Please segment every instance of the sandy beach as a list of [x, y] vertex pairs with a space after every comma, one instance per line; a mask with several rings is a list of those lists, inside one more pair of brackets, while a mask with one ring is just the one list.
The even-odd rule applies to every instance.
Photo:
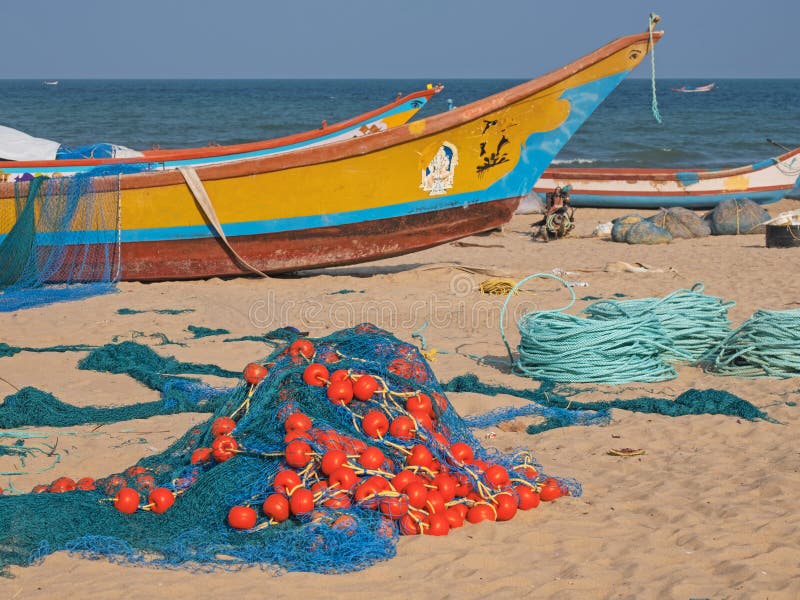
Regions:
[[[542, 505], [507, 522], [468, 525], [440, 538], [417, 536], [400, 538], [396, 557], [359, 572], [340, 575], [289, 572], [278, 577], [254, 567], [237, 572], [196, 573], [186, 570], [160, 570], [83, 559], [59, 552], [28, 568], [11, 567], [12, 578], [0, 578], [0, 597], [12, 599], [82, 596], [97, 598], [159, 597], [232, 598], [519, 598], [800, 598], [800, 452], [793, 442], [800, 433], [799, 380], [751, 380], [712, 376], [695, 367], [679, 367], [679, 378], [659, 384], [594, 385], [574, 399], [581, 401], [648, 395], [671, 398], [690, 388], [727, 390], [764, 409], [779, 424], [718, 415], [671, 417], [614, 410], [611, 425], [561, 428], [533, 436], [525, 432], [526, 418], [476, 433], [483, 443], [505, 451], [525, 447], [553, 474], [578, 479], [584, 495]], [[428, 347], [439, 351], [431, 365], [440, 382], [471, 371], [486, 382], [526, 389], [538, 383], [512, 374], [498, 362], [507, 357], [497, 325], [503, 298], [483, 295], [476, 289], [487, 273], [514, 278], [561, 268], [577, 286], [577, 297], [658, 297], [703, 281], [706, 293], [737, 302], [728, 315], [736, 327], [758, 309], [783, 310], [800, 308], [799, 249], [767, 249], [763, 235], [709, 237], [655, 246], [632, 246], [590, 236], [594, 226], [630, 211], [577, 209], [577, 230], [568, 238], [548, 243], [531, 241], [530, 232], [539, 215], [518, 215], [501, 230], [389, 260], [278, 278], [118, 284], [120, 293], [0, 315], [1, 341], [13, 346], [42, 347], [64, 344], [100, 345], [127, 338], [150, 345], [160, 354], [235, 370], [268, 354], [271, 348], [255, 341], [225, 343], [217, 336], [194, 339], [188, 325], [227, 329], [233, 337], [259, 334], [289, 324], [319, 336], [368, 320], [413, 343], [411, 334], [428, 321], [423, 333]], [[98, 478], [121, 470], [165, 448], [207, 414], [182, 414], [106, 425], [35, 430], [60, 441], [62, 461], [46, 473], [32, 474], [50, 464], [42, 457], [27, 462], [28, 473], [10, 479], [21, 492], [61, 476]], [[78, 370], [82, 352], [24, 353], [0, 359], [2, 396], [24, 386], [36, 386], [74, 405], [120, 406], [158, 399], [158, 394], [125, 376]], [[554, 281], [532, 281], [512, 303], [513, 312], [562, 307], [570, 295]], [[460, 414], [471, 415], [524, 402], [511, 396], [448, 395]], [[193, 309], [181, 314], [117, 314], [122, 307], [138, 310]], [[646, 264], [646, 272], [620, 272], [606, 267], [617, 262]], [[786, 200], [766, 208], [774, 215], [800, 207], [800, 200]], [[641, 457], [608, 456], [610, 448], [645, 449]], [[13, 458], [1, 456], [0, 471], [12, 470]], [[506, 324], [513, 346], [519, 339], [515, 324]], [[186, 345], [163, 345], [156, 333]], [[229, 385], [229, 380], [205, 377], [213, 385]], [[575, 314], [589, 302], [580, 299], [570, 311]], [[491, 358], [481, 365], [468, 354]]]

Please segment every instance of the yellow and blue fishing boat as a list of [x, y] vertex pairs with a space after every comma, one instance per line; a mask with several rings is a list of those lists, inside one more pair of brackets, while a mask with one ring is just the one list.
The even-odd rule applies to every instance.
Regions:
[[[555, 71], [470, 104], [433, 116], [362, 137], [273, 155], [239, 158], [206, 165], [183, 165], [179, 169], [125, 173], [99, 178], [98, 186], [114, 189], [115, 220], [107, 225], [89, 215], [87, 229], [103, 229], [98, 237], [116, 243], [112, 269], [123, 280], [183, 279], [248, 273], [254, 270], [273, 273], [360, 262], [411, 252], [500, 226], [510, 219], [518, 204], [566, 142], [606, 96], [639, 64], [662, 33], [649, 29], [643, 33], [622, 37]], [[15, 195], [23, 198], [32, 182], [0, 183], [0, 225], [15, 222]], [[74, 228], [66, 238], [57, 238], [44, 231], [36, 231], [37, 244], [74, 243], [86, 232]]]

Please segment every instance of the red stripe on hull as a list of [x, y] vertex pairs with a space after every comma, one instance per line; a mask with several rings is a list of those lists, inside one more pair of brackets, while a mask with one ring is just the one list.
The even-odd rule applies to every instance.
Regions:
[[[520, 198], [509, 198], [470, 206], [340, 226], [228, 238], [231, 245], [244, 260], [266, 273], [278, 273], [363, 262], [399, 255], [427, 248], [476, 233], [499, 227], [511, 220]], [[216, 237], [186, 240], [123, 243], [121, 279], [144, 281], [205, 278], [217, 276], [250, 275], [250, 271], [243, 269]]]
[[[738, 194], [745, 195], [749, 193], [789, 190], [794, 187], [791, 185], [779, 185], [777, 186], [770, 186], [754, 187], [737, 190], [728, 190], [720, 188], [707, 190], [689, 191], [680, 190], [676, 191], [640, 190], [603, 190], [581, 189], [570, 189], [570, 195], [575, 196], [587, 195], [615, 197], [635, 196], [650, 197], [678, 197], [711, 196], [726, 194]], [[553, 191], [556, 186], [537, 186], [532, 189], [536, 192], [544, 194]]]

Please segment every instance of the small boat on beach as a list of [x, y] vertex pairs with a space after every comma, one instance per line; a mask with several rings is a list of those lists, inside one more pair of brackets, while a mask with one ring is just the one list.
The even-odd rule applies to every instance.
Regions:
[[761, 204], [775, 202], [787, 196], [800, 180], [800, 147], [779, 156], [741, 167], [717, 170], [698, 170], [611, 168], [551, 168], [545, 171], [534, 187], [535, 193], [544, 194], [569, 185], [570, 200], [573, 206], [613, 208], [667, 208], [671, 207], [706, 208], [715, 206], [723, 200], [747, 198]]
[[388, 104], [341, 122], [330, 125], [324, 122], [320, 128], [287, 136], [240, 144], [181, 149], [158, 149], [139, 151], [107, 143], [95, 144], [78, 148], [68, 148], [55, 141], [34, 138], [6, 127], [0, 127], [0, 181], [11, 181], [31, 178], [38, 175], [63, 177], [90, 171], [102, 166], [129, 164], [143, 171], [164, 170], [190, 166], [194, 167], [259, 157], [311, 147], [382, 131], [407, 122], [436, 94], [443, 90], [442, 86], [429, 84], [425, 89], [400, 97]]
[[[18, 243], [17, 248], [33, 246], [32, 252], [54, 251], [77, 260], [101, 245], [116, 279], [148, 281], [248, 274], [255, 270], [270, 274], [367, 261], [412, 252], [501, 226], [511, 218], [520, 200], [576, 130], [643, 58], [663, 33], [651, 30], [617, 39], [555, 71], [477, 101], [420, 120], [351, 139], [269, 155], [250, 155], [247, 148], [238, 149], [244, 156], [232, 159], [207, 148], [209, 164], [196, 164], [197, 157], [180, 150], [146, 155], [146, 164], [188, 161], [176, 169], [125, 172], [135, 161], [115, 159], [96, 164], [105, 168], [120, 166], [120, 172], [91, 178], [96, 188], [105, 190], [104, 200], [92, 206], [77, 203], [68, 214], [83, 218], [83, 225], [69, 224], [64, 231], [39, 231], [30, 234], [36, 243]], [[35, 194], [36, 186], [54, 194], [74, 177], [0, 183], [0, 228], [0, 245], [11, 233], [18, 214], [35, 215], [14, 198], [43, 203], [50, 198]], [[66, 266], [54, 270], [48, 281], [66, 279]]]
[[672, 88], [672, 91], [676, 92], [687, 93], [691, 93], [708, 92], [714, 89], [716, 83], [711, 83], [706, 85], [693, 87], [684, 85], [679, 88]]

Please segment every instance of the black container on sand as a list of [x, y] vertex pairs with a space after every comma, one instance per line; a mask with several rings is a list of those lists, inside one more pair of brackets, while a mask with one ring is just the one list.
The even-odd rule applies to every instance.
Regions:
[[769, 248], [779, 248], [800, 247], [800, 225], [782, 224], [769, 224], [765, 226], [766, 235], [766, 246]]

